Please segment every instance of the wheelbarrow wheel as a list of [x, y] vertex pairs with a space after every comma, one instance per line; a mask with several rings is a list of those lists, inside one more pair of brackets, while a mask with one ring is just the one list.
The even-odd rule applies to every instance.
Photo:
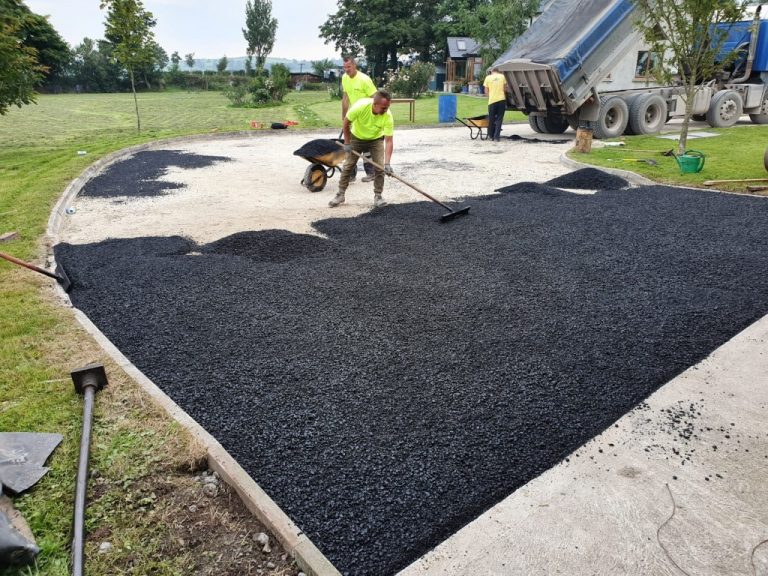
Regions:
[[303, 178], [301, 184], [307, 188], [311, 192], [318, 192], [323, 190], [326, 184], [328, 178], [325, 167], [320, 164], [311, 164], [306, 170]]

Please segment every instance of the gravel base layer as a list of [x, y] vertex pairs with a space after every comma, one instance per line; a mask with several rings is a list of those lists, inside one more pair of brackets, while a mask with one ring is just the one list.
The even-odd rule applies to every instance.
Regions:
[[[666, 382], [768, 312], [768, 203], [761, 199], [657, 186], [601, 191], [594, 195], [570, 194], [545, 185], [521, 183], [493, 196], [471, 199], [471, 214], [443, 225], [435, 221], [444, 210], [430, 203], [398, 204], [351, 219], [328, 219], [315, 224], [325, 238], [274, 231], [240, 233], [201, 247], [182, 237], [119, 239], [88, 245], [57, 245], [56, 256], [74, 283], [70, 299], [146, 374], [223, 444], [344, 574], [391, 575], [606, 428]], [[605, 175], [577, 173], [563, 187], [599, 187]]]

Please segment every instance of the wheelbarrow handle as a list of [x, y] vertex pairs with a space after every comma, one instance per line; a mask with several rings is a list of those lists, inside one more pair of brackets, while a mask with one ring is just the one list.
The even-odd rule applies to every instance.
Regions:
[[[360, 153], [354, 150], [349, 150], [359, 158], [362, 158], [364, 162], [366, 162], [383, 171], [389, 176], [394, 178], [418, 192], [432, 201], [442, 206], [448, 210], [453, 211], [450, 207], [416, 186], [393, 173], [389, 173], [387, 174], [385, 168], [371, 159], [365, 157]], [[338, 143], [343, 148], [343, 143]]]

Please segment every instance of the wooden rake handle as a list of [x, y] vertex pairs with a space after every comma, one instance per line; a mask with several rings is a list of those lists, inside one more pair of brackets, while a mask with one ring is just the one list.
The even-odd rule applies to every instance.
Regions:
[[[450, 211], [454, 211], [450, 207], [416, 186], [393, 173], [387, 173], [384, 167], [370, 159], [366, 158], [360, 153], [352, 149], [351, 152], [364, 161], [385, 172], [386, 175], [392, 177], [413, 189], [417, 192]], [[339, 146], [344, 147], [344, 143], [338, 142]]]

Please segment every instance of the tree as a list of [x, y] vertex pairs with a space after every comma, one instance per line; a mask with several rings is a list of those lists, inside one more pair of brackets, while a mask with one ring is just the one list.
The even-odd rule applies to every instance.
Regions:
[[32, 13], [26, 6], [20, 5], [25, 14], [20, 30], [20, 36], [23, 46], [35, 49], [37, 62], [46, 69], [45, 76], [41, 86], [60, 90], [60, 85], [65, 79], [66, 70], [70, 63], [72, 55], [68, 45], [50, 23], [47, 17]]
[[121, 66], [115, 61], [112, 44], [103, 40], [95, 41], [86, 37], [83, 42], [74, 48], [71, 69], [72, 81], [75, 85], [76, 91], [93, 92], [114, 92], [121, 89], [125, 74]]
[[46, 69], [38, 63], [36, 49], [23, 43], [23, 29], [31, 14], [20, 9], [22, 5], [15, 0], [0, 0], [0, 115], [6, 114], [10, 105], [20, 106], [35, 102], [36, 94], [34, 88], [43, 78]]
[[143, 80], [146, 88], [151, 90], [154, 85], [161, 87], [163, 82], [163, 70], [167, 67], [169, 60], [168, 56], [164, 49], [156, 42], [152, 41], [149, 47], [152, 53], [152, 60], [136, 67], [135, 75]]
[[531, 20], [536, 14], [540, 4], [540, 0], [489, 0], [478, 3], [473, 9], [465, 13], [466, 19], [464, 23], [467, 27], [470, 36], [480, 44], [480, 52], [484, 62], [491, 64], [508, 48], [514, 39], [527, 29]]
[[266, 58], [273, 48], [277, 26], [277, 19], [272, 17], [272, 2], [268, 0], [246, 0], [246, 28], [242, 30], [247, 43], [247, 57], [256, 56], [256, 71], [263, 69]]
[[719, 58], [727, 33], [728, 24], [741, 20], [744, 16], [745, 3], [737, 0], [633, 0], [641, 13], [635, 21], [635, 27], [645, 38], [656, 57], [656, 64], [651, 70], [651, 74], [662, 84], [667, 85], [678, 82], [684, 87], [685, 113], [678, 145], [678, 154], [685, 153], [693, 102], [701, 79], [713, 79], [734, 54]]
[[368, 74], [380, 79], [387, 69], [395, 69], [398, 64], [398, 56], [409, 51], [407, 41], [411, 33], [412, 21], [416, 8], [416, 0], [392, 0], [386, 3], [386, 9], [382, 9], [382, 0], [339, 0], [339, 10], [320, 26], [320, 34], [326, 41], [335, 43], [336, 50], [346, 55], [357, 56], [364, 55], [370, 67]]
[[334, 63], [330, 60], [326, 58], [326, 59], [315, 61], [311, 61], [311, 65], [313, 73], [324, 79], [326, 71], [334, 69], [335, 67]]
[[221, 74], [225, 72], [227, 68], [228, 62], [226, 55], [225, 54], [217, 63], [217, 71]]
[[195, 64], [194, 53], [189, 53], [185, 55], [185, 63], [190, 70], [189, 71], [191, 72]]
[[151, 12], [145, 11], [141, 0], [101, 0], [100, 9], [107, 9], [107, 16], [105, 34], [106, 39], [114, 45], [114, 54], [117, 60], [127, 69], [133, 94], [137, 119], [137, 131], [140, 132], [141, 126], [138, 102], [135, 86], [134, 72], [137, 68], [150, 65], [154, 62], [156, 45], [152, 29], [156, 23]]

